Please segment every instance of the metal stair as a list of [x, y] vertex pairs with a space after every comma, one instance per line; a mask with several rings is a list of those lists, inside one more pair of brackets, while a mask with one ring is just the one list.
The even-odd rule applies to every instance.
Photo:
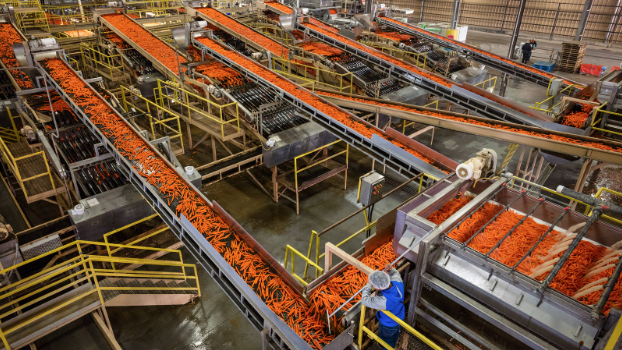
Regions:
[[[98, 283], [102, 291], [102, 296], [105, 301], [105, 306], [144, 306], [167, 305], [182, 305], [190, 302], [195, 299], [198, 295], [195, 290], [171, 289], [169, 288], [192, 288], [190, 284], [183, 280], [132, 279], [130, 278], [107, 278]], [[129, 288], [123, 289], [108, 290], [104, 288]], [[152, 291], [145, 288], [153, 288]]]
[[[11, 349], [17, 349], [31, 343], [62, 326], [90, 313], [100, 307], [101, 303], [99, 297], [91, 283], [86, 283], [21, 314], [8, 320], [0, 324], [4, 332], [13, 328], [19, 328], [13, 332], [7, 334], [6, 338]], [[7, 350], [0, 341], [1, 350]], [[84, 297], [78, 296], [88, 294]]]

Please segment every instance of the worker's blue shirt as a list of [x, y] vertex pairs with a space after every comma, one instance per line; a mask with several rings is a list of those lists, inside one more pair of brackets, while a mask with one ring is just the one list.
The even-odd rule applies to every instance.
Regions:
[[[367, 307], [390, 312], [398, 318], [403, 320], [405, 316], [405, 308], [403, 304], [404, 300], [404, 285], [400, 275], [395, 269], [394, 269], [388, 272], [391, 278], [391, 287], [387, 289], [377, 292], [377, 296], [371, 296], [372, 292], [372, 286], [369, 284], [363, 289], [361, 303]], [[379, 322], [388, 327], [394, 327], [399, 324], [382, 312], [378, 312], [377, 315]]]

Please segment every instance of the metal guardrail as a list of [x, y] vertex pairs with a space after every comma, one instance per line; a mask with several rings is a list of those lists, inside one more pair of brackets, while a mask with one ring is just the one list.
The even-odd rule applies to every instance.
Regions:
[[[596, 198], [601, 198], [601, 197], [604, 191], [604, 193], [609, 193], [622, 198], [622, 192], [615, 191], [608, 188], [603, 187], [599, 187], [597, 191], [593, 196]], [[601, 216], [605, 218], [620, 224], [622, 224], [622, 220], [608, 216], [609, 215], [603, 215]], [[585, 210], [584, 213], [587, 216], [591, 216], [592, 214], [591, 206], [587, 205]]]
[[[427, 52], [422, 53], [418, 53], [410, 51], [406, 51], [402, 50], [381, 45], [375, 42], [367, 41], [359, 41], [360, 43], [374, 48], [382, 52], [398, 59], [405, 60], [405, 57], [410, 57], [414, 65], [421, 68], [425, 68], [427, 61]], [[421, 55], [424, 59], [420, 62]]]
[[[561, 101], [556, 104], [552, 105], [553, 100], [558, 96], [561, 96], [565, 92], [569, 93], [568, 94], [569, 97], [572, 92], [572, 88], [576, 86], [571, 84], [560, 91], [555, 95], [550, 96], [546, 99], [540, 102], [535, 102], [533, 106], [529, 106], [529, 108], [537, 110], [546, 113], [550, 115], [555, 114], [555, 108], [559, 106], [563, 102]], [[542, 105], [546, 103], [552, 104], [548, 108], [542, 108]], [[549, 95], [550, 87], [550, 83], [547, 89], [547, 95]]]
[[[109, 79], [115, 79], [115, 73], [119, 73], [123, 76], [126, 74], [122, 62], [122, 54], [108, 55], [103, 53], [93, 47], [93, 46], [86, 43], [80, 43], [80, 53], [84, 68], [91, 67], [96, 73], [98, 68], [103, 67], [104, 71], [108, 71]], [[87, 59], [91, 65], [87, 65]], [[116, 60], [119, 63], [115, 63]]]
[[[172, 141], [175, 139], [179, 139], [178, 146], [180, 150], [176, 150], [176, 152], [184, 153], [184, 147], [183, 136], [180, 121], [180, 117], [174, 114], [170, 117], [164, 119], [159, 116], [164, 113], [170, 113], [162, 106], [157, 104], [150, 100], [145, 98], [137, 91], [121, 85], [121, 94], [124, 110], [128, 111], [132, 108], [147, 116], [150, 127], [152, 141], [164, 137], [168, 137]], [[131, 101], [139, 101], [143, 103], [146, 109], [145, 111], [135, 102]], [[156, 126], [159, 126], [160, 131], [156, 132]], [[131, 98], [125, 97], [128, 92]], [[167, 124], [172, 122], [172, 126]]]
[[[185, 108], [188, 121], [192, 123], [192, 113], [196, 113], [219, 125], [221, 137], [226, 138], [225, 129], [226, 125], [230, 125], [235, 130], [234, 134], [240, 133], [240, 121], [239, 106], [237, 101], [221, 105], [212, 101], [209, 99], [180, 87], [179, 84], [172, 82], [158, 79], [158, 84], [154, 91], [155, 100], [158, 106], [171, 108], [171, 103]], [[225, 109], [235, 110], [229, 112], [230, 119], [225, 119], [226, 114]], [[205, 108], [199, 108], [202, 104], [206, 104]]]
[[[74, 288], [91, 282], [94, 287], [54, 307], [32, 316], [17, 324], [7, 329], [0, 329], [0, 337], [6, 349], [12, 350], [6, 336], [89, 295], [96, 293], [101, 305], [106, 304], [102, 292], [108, 290], [157, 291], [171, 291], [194, 290], [200, 297], [200, 290], [196, 265], [170, 260], [152, 260], [103, 256], [91, 254], [84, 254], [83, 245], [88, 245], [104, 247], [109, 251], [111, 247], [120, 248], [130, 248], [138, 250], [178, 252], [181, 260], [181, 251], [157, 248], [133, 246], [77, 240], [38, 256], [0, 271], [0, 274], [7, 274], [12, 271], [51, 256], [77, 253], [75, 257], [53, 264], [34, 274], [4, 287], [0, 288], [0, 310], [10, 309], [0, 314], [0, 318], [5, 318], [56, 295], [61, 292], [67, 292]], [[99, 285], [100, 277], [115, 278], [185, 280], [194, 280], [196, 287], [107, 287]], [[95, 267], [97, 263], [108, 264], [120, 263], [150, 266], [149, 270], [120, 270]], [[180, 268], [179, 272], [171, 271], [170, 268]], [[193, 273], [186, 273], [187, 268], [191, 269]], [[156, 269], [165, 268], [161, 272]]]
[[[429, 339], [419, 332], [402, 320], [398, 318], [390, 312], [385, 310], [380, 310], [377, 312], [382, 312], [396, 322], [405, 330], [423, 342], [429, 347], [434, 350], [444, 350]], [[365, 320], [366, 308], [363, 304], [361, 307], [361, 315], [359, 323], [358, 344], [359, 348], [362, 349], [363, 332], [365, 333], [371, 338], [376, 341], [380, 344], [386, 349], [393, 350], [394, 348], [390, 346], [371, 330], [365, 326]]]
[[19, 142], [21, 139], [21, 134], [17, 127], [15, 123], [15, 119], [20, 118], [20, 115], [13, 116], [8, 106], [6, 109], [11, 123], [12, 129], [0, 127], [0, 138], [7, 142]]
[[592, 121], [591, 126], [592, 130], [600, 131], [602, 132], [614, 134], [622, 136], [622, 132], [601, 128], [596, 126], [600, 121], [601, 123], [602, 117], [597, 119], [598, 113], [613, 115], [620, 117], [622, 117], [622, 114], [609, 111], [603, 109], [608, 103], [609, 102], [605, 102], [605, 103], [595, 109], [592, 117]]
[[[315, 89], [316, 85], [320, 85], [335, 89], [341, 92], [345, 90], [349, 90], [349, 93], [353, 93], [353, 72], [339, 73], [329, 70], [322, 69], [311, 65], [306, 65], [299, 62], [292, 62], [292, 61], [272, 56], [272, 71], [290, 78], [300, 79], [304, 81], [303, 85], [311, 83], [313, 92]], [[330, 74], [334, 79], [339, 81], [339, 85], [332, 84], [320, 81], [320, 73]], [[313, 70], [314, 72], [313, 76], [308, 76], [309, 72], [308, 70]], [[345, 78], [349, 78], [349, 84], [344, 85]], [[302, 67], [303, 74], [297, 67]], [[292, 73], [293, 69], [299, 74]], [[278, 66], [281, 69], [277, 69]]]

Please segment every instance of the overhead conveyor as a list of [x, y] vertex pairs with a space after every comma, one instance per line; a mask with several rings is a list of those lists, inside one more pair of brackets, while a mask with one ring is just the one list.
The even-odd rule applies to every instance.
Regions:
[[468, 91], [465, 87], [404, 62], [398, 60], [381, 52], [361, 44], [355, 41], [310, 23], [307, 17], [297, 18], [296, 27], [309, 35], [370, 62], [383, 70], [389, 75], [399, 79], [405, 80], [441, 98], [487, 118], [500, 120], [522, 125], [528, 125], [538, 127], [544, 127], [544, 123], [551, 118], [539, 113], [515, 110], [509, 100], [505, 105], [483, 96], [485, 91], [469, 85]]
[[343, 108], [383, 114], [419, 123], [501, 140], [568, 155], [601, 161], [611, 164], [622, 164], [622, 143], [590, 137], [555, 131], [545, 130], [528, 126], [524, 126], [467, 115], [392, 102], [380, 99], [364, 98], [353, 95], [324, 91], [318, 91], [319, 96]]
[[379, 25], [385, 25], [404, 33], [431, 42], [440, 46], [466, 55], [476, 61], [499, 71], [537, 84], [548, 88], [551, 79], [562, 79], [564, 82], [564, 87], [571, 85], [575, 86], [579, 89], [583, 88], [582, 84], [528, 66], [476, 48], [472, 46], [457, 41], [405, 23], [386, 17], [377, 17], [375, 22]]

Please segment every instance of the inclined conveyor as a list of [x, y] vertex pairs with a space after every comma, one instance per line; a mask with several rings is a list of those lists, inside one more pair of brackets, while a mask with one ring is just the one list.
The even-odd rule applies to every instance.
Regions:
[[379, 25], [385, 25], [401, 32], [424, 40], [466, 55], [470, 58], [480, 63], [500, 71], [537, 84], [548, 88], [551, 79], [555, 78], [564, 80], [564, 86], [573, 85], [582, 88], [582, 84], [528, 66], [476, 48], [470, 45], [462, 43], [457, 41], [405, 23], [385, 17], [377, 17], [375, 22]]
[[[560, 125], [560, 131], [545, 130], [524, 125], [519, 125], [468, 115], [388, 101], [381, 99], [366, 98], [361, 96], [320, 90], [316, 92], [325, 99], [343, 108], [383, 114], [419, 123], [501, 140], [568, 155], [597, 160], [612, 164], [622, 164], [622, 143], [613, 141], [578, 135], [562, 130], [575, 128]], [[547, 138], [552, 135], [573, 140], [573, 142], [568, 142]], [[619, 149], [619, 152], [606, 149], [596, 148], [589, 144], [600, 144], [607, 148]], [[523, 131], [524, 133], [507, 130], [512, 129]]]
[[[389, 75], [409, 82], [416, 86], [424, 89], [432, 94], [487, 118], [544, 128], [546, 121], [552, 121], [550, 117], [538, 112], [529, 111], [510, 101], [486, 95], [484, 91], [476, 87], [458, 84], [404, 62], [398, 60], [343, 36], [328, 31], [309, 22], [309, 17], [297, 18], [296, 28], [305, 32], [309, 35], [367, 61], [382, 69]], [[395, 63], [390, 61], [400, 61]], [[555, 124], [550, 127], [555, 128]]]

